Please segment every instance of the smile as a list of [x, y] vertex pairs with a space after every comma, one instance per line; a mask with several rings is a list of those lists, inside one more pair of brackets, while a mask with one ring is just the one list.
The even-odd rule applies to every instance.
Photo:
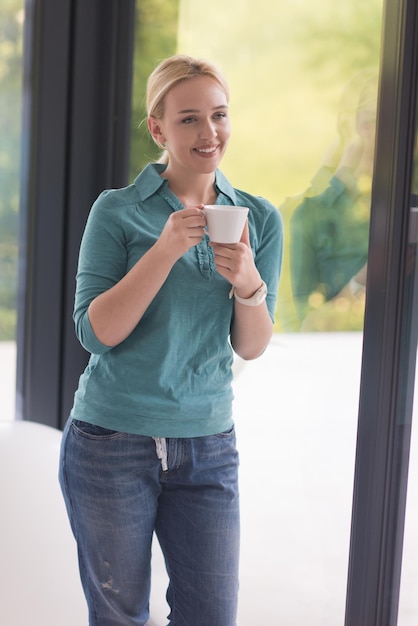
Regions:
[[209, 155], [215, 153], [218, 147], [219, 146], [212, 146], [214, 147], [202, 148], [195, 148], [195, 151], [199, 152], [197, 153], [207, 154]]

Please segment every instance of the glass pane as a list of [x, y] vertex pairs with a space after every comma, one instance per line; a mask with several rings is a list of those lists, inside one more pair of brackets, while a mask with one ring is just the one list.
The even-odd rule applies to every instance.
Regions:
[[[409, 467], [406, 514], [400, 597], [398, 626], [415, 626], [418, 622], [418, 600], [416, 592], [416, 583], [418, 576], [418, 563], [417, 559], [418, 549], [418, 536], [416, 530], [418, 526], [418, 500], [416, 495], [418, 487], [418, 432], [417, 428], [418, 412], [417, 398], [418, 380], [418, 372], [415, 381], [415, 397], [412, 421], [410, 458]], [[412, 266], [415, 273], [414, 281], [415, 295], [415, 316], [416, 314], [418, 281], [417, 266], [418, 222], [418, 132], [416, 132], [416, 139], [412, 188], [410, 240], [414, 251], [415, 264]]]
[[147, 162], [158, 158], [159, 152], [155, 144], [149, 137], [146, 121], [146, 107], [144, 95], [147, 77], [153, 69], [157, 58], [161, 59], [176, 53], [178, 22], [179, 0], [167, 0], [160, 2], [153, 0], [136, 0], [136, 14], [134, 60], [132, 111], [132, 115], [134, 128], [131, 137], [131, 151], [129, 179], [132, 181]]
[[1, 420], [14, 419], [15, 394], [16, 338], [16, 308], [18, 245], [18, 218], [19, 196], [22, 82], [22, 51], [24, 8], [24, 0], [6, 0], [1, 3], [0, 10], [0, 123], [1, 127], [0, 138], [0, 271], [0, 377], [1, 383], [0, 406]]
[[[282, 623], [291, 626], [333, 626], [344, 623], [344, 619], [361, 360], [365, 281], [380, 49], [382, 0], [322, 0], [314, 3], [301, 0], [261, 0], [257, 2], [212, 0], [210, 7], [202, 0], [178, 0], [178, 30], [165, 51], [157, 54], [138, 39], [147, 32], [138, 30], [137, 54], [143, 65], [141, 84], [136, 74], [134, 102], [143, 102], [145, 78], [157, 60], [176, 51], [213, 60], [223, 69], [231, 88], [231, 116], [233, 135], [221, 168], [235, 187], [267, 197], [281, 210], [285, 231], [285, 254], [273, 341], [263, 356], [254, 362], [235, 361], [235, 416], [241, 460], [242, 537], [239, 626]], [[165, 588], [167, 581], [160, 552], [155, 545], [151, 610], [154, 625], [166, 624]], [[148, 158], [154, 158], [148, 146], [139, 145], [135, 128], [131, 179]], [[158, 23], [157, 30], [148, 31], [155, 45], [173, 34]], [[138, 110], [138, 124], [146, 115]]]

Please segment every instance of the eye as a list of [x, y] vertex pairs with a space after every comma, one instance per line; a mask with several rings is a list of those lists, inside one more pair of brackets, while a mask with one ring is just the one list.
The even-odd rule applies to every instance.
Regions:
[[214, 119], [222, 119], [227, 117], [227, 114], [224, 112], [218, 112], [214, 115]]
[[197, 119], [194, 117], [189, 117], [182, 119], [182, 123], [185, 124], [189, 124], [195, 121]]

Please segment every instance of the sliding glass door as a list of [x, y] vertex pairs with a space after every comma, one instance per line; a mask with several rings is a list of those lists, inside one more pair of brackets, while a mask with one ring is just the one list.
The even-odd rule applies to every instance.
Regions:
[[[416, 294], [416, 181], [417, 7], [416, 0], [304, 0], [214, 1], [209, 5], [201, 0], [129, 1], [27, 0], [24, 169], [22, 186], [22, 266], [17, 380], [19, 416], [60, 428], [67, 417], [77, 379], [88, 358], [75, 339], [71, 317], [78, 246], [90, 205], [101, 188], [126, 184], [153, 153], [143, 136], [144, 76], [161, 57], [177, 52], [207, 57], [221, 67], [230, 83], [233, 135], [222, 169], [234, 185], [271, 199], [283, 216], [286, 244], [273, 341], [264, 355], [254, 363], [235, 362], [235, 417], [241, 456], [242, 540], [240, 626], [265, 623], [292, 626], [396, 626], [411, 626], [418, 618], [418, 608], [411, 596], [415, 574], [416, 452], [412, 447], [410, 488], [407, 492], [418, 317]], [[154, 624], [166, 624], [164, 567], [156, 551], [152, 604]], [[3, 240], [7, 230], [0, 226], [1, 286], [8, 282]], [[407, 493], [408, 501], [401, 603], [397, 607], [402, 564], [404, 516]], [[2, 167], [12, 153], [4, 150]]]

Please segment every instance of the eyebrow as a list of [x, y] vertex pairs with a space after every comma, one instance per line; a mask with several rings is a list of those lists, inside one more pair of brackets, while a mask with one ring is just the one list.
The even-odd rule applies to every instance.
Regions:
[[[186, 114], [195, 113], [197, 113], [201, 111], [198, 109], [184, 109], [179, 111], [176, 113], [180, 115]], [[212, 108], [213, 111], [224, 109], [228, 109], [228, 106], [226, 105], [220, 105]]]

